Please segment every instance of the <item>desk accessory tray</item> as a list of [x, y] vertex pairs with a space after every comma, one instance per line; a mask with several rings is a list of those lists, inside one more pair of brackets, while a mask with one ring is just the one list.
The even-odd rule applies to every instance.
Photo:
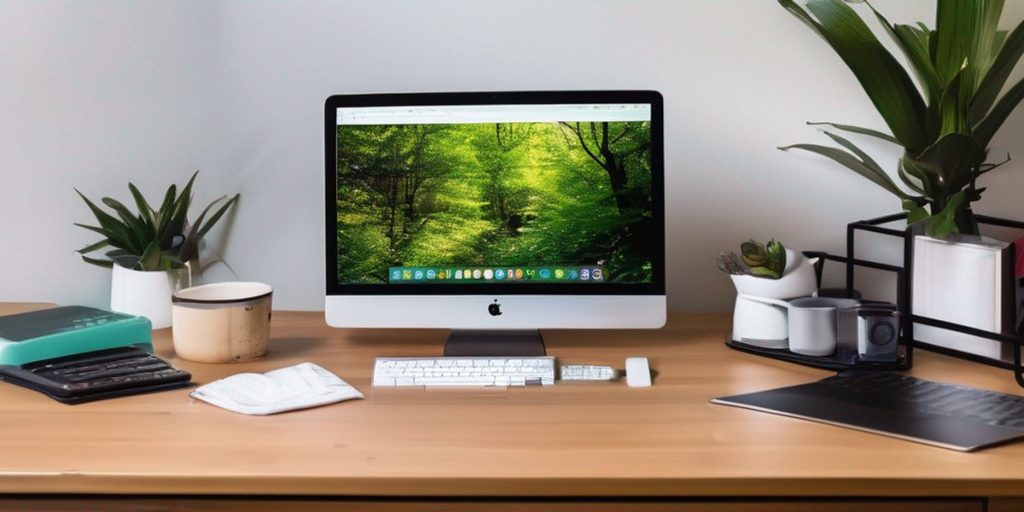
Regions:
[[795, 353], [785, 349], [776, 349], [753, 346], [734, 340], [730, 336], [726, 341], [726, 345], [731, 348], [743, 352], [768, 357], [809, 367], [835, 371], [843, 371], [853, 369], [898, 370], [910, 369], [904, 365], [905, 358], [901, 354], [901, 359], [896, 362], [865, 361], [861, 360], [855, 361], [845, 358], [834, 356], [807, 356]]
[[[911, 368], [913, 357], [913, 340], [909, 334], [907, 318], [899, 298], [905, 296], [904, 281], [904, 271], [902, 267], [882, 263], [839, 256], [817, 251], [803, 251], [805, 257], [818, 259], [815, 268], [818, 288], [820, 288], [825, 263], [829, 261], [838, 262], [850, 266], [858, 266], [895, 273], [897, 281], [897, 310], [900, 315], [900, 334], [898, 343], [900, 352], [897, 361], [874, 361], [859, 359], [853, 354], [822, 356], [808, 356], [795, 353], [785, 349], [761, 347], [734, 340], [732, 334], [726, 337], [725, 345], [736, 350], [815, 368], [837, 371], [856, 369], [867, 370], [907, 370]], [[842, 290], [841, 297], [857, 297], [856, 293], [848, 280], [847, 287]]]

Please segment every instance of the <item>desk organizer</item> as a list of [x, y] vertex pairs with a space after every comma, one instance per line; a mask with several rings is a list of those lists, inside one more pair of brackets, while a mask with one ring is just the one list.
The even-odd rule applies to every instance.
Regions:
[[[1021, 351], [1024, 341], [1019, 330], [1012, 335], [987, 331], [939, 319], [912, 314], [913, 297], [912, 274], [914, 232], [909, 227], [902, 229], [884, 227], [885, 224], [907, 220], [906, 212], [850, 223], [847, 227], [846, 290], [848, 294], [853, 293], [856, 267], [854, 256], [857, 230], [903, 238], [903, 265], [898, 273], [897, 299], [898, 309], [909, 321], [903, 322], [903, 333], [912, 358], [912, 348], [916, 347], [939, 353], [1011, 370], [1018, 385], [1024, 388], [1024, 368], [1022, 368]], [[980, 357], [973, 354], [914, 340], [913, 328], [915, 323], [930, 326], [996, 341], [1012, 346], [1013, 362], [1011, 363]], [[979, 224], [1024, 230], [1024, 222], [981, 215], [975, 215]], [[1011, 261], [1016, 261], [1015, 244], [1011, 243], [1009, 247]], [[1013, 286], [1016, 278], [1012, 271], [1007, 277], [1006, 285]], [[889, 266], [870, 262], [872, 267]]]
[[905, 278], [905, 272], [903, 267], [865, 260], [856, 259], [851, 256], [844, 257], [816, 251], [804, 251], [804, 255], [809, 258], [819, 258], [815, 268], [819, 290], [825, 264], [830, 261], [846, 264], [847, 278], [844, 297], [854, 297], [853, 278], [850, 269], [858, 267], [870, 268], [895, 273], [897, 282], [897, 309], [900, 314], [900, 328], [901, 334], [899, 338], [900, 354], [896, 362], [886, 362], [855, 360], [851, 362], [844, 358], [833, 356], [816, 357], [797, 354], [785, 349], [773, 349], [754, 346], [732, 340], [732, 335], [727, 337], [726, 345], [736, 350], [821, 369], [840, 371], [852, 369], [887, 370], [906, 370], [912, 367], [914, 343], [912, 335], [912, 327], [908, 321], [910, 311], [903, 308], [910, 303], [899, 299], [906, 296], [908, 282]]
[[[829, 260], [845, 264], [845, 297], [853, 297], [855, 293], [856, 268], [868, 268], [891, 272], [896, 275], [897, 309], [901, 315], [900, 360], [895, 364], [863, 363], [849, 364], [829, 358], [808, 357], [781, 350], [764, 349], [734, 342], [730, 338], [726, 343], [729, 347], [742, 351], [813, 367], [839, 371], [852, 368], [861, 368], [889, 370], [906, 370], [912, 368], [914, 347], [1010, 370], [1019, 386], [1024, 387], [1024, 368], [1022, 364], [1022, 350], [1024, 339], [1020, 330], [1011, 335], [987, 331], [939, 319], [912, 314], [913, 297], [912, 274], [914, 232], [909, 228], [899, 229], [883, 226], [890, 223], [907, 220], [906, 213], [900, 213], [847, 224], [847, 253], [845, 257], [819, 252], [807, 251], [804, 255], [820, 258], [820, 265]], [[1013, 357], [1012, 363], [982, 357], [972, 354], [915, 340], [913, 331], [915, 323], [952, 331], [1011, 345]], [[856, 234], [858, 230], [901, 238], [903, 242], [903, 262], [901, 266], [856, 258]], [[1024, 222], [981, 215], [975, 215], [979, 224], [1024, 230]], [[1015, 245], [1011, 243], [1009, 247], [1011, 261], [1016, 261]], [[1007, 286], [1013, 286], [1016, 278], [1012, 272], [1007, 277]], [[818, 272], [819, 288], [822, 272], [819, 267]]]

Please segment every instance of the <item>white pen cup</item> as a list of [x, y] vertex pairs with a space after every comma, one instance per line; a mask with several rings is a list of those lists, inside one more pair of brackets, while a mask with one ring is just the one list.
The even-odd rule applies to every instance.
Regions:
[[172, 332], [174, 348], [178, 356], [191, 361], [207, 363], [222, 363], [244, 361], [260, 357], [266, 354], [268, 347], [271, 315], [272, 287], [266, 283], [248, 282], [222, 282], [187, 288], [176, 292], [172, 298]]

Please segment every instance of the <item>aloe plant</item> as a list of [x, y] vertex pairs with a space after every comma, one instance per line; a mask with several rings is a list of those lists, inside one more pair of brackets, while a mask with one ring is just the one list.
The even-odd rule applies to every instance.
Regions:
[[[195, 171], [179, 195], [174, 183], [168, 188], [158, 209], [153, 209], [135, 185], [129, 182], [128, 186], [138, 211], [134, 212], [120, 202], [105, 196], [101, 201], [114, 213], [108, 213], [75, 189], [96, 218], [98, 226], [75, 223], [75, 225], [102, 235], [104, 238], [77, 251], [85, 262], [109, 268], [115, 263], [130, 269], [149, 271], [167, 270], [184, 267], [186, 263], [198, 259], [198, 245], [201, 240], [237, 200], [238, 194], [230, 198], [223, 196], [211, 202], [200, 214], [194, 223], [188, 223], [187, 216], [191, 204], [193, 183], [199, 171]], [[87, 255], [109, 247], [114, 248], [105, 253], [106, 258], [96, 258]], [[219, 204], [218, 208], [206, 219], [212, 208]]]
[[809, 0], [803, 7], [793, 0], [778, 0], [780, 4], [825, 40], [853, 72], [891, 132], [835, 123], [807, 123], [877, 138], [903, 147], [904, 153], [895, 166], [900, 185], [876, 161], [849, 140], [830, 131], [824, 133], [841, 147], [812, 144], [795, 144], [778, 149], [799, 149], [823, 155], [867, 178], [899, 198], [910, 223], [925, 222], [929, 234], [938, 238], [953, 233], [978, 234], [978, 227], [971, 204], [980, 199], [985, 188], [978, 188], [978, 178], [1009, 160], [996, 163], [987, 162], [989, 142], [1024, 96], [1024, 79], [999, 96], [1009, 76], [1024, 51], [1024, 22], [1008, 33], [997, 29], [1003, 8], [1004, 0], [937, 0], [935, 29], [923, 24], [892, 24], [867, 2], [863, 1], [907, 60], [910, 72], [884, 47], [865, 22], [844, 0]]

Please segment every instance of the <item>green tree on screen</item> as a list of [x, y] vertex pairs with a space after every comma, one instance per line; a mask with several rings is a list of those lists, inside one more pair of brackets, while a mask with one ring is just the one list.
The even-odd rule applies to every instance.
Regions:
[[609, 282], [651, 282], [650, 250], [652, 237], [650, 146], [649, 122], [610, 122], [606, 123], [503, 123], [448, 125], [338, 126], [338, 276], [341, 283], [385, 283], [389, 266], [480, 265], [511, 266], [556, 265], [603, 265]]

